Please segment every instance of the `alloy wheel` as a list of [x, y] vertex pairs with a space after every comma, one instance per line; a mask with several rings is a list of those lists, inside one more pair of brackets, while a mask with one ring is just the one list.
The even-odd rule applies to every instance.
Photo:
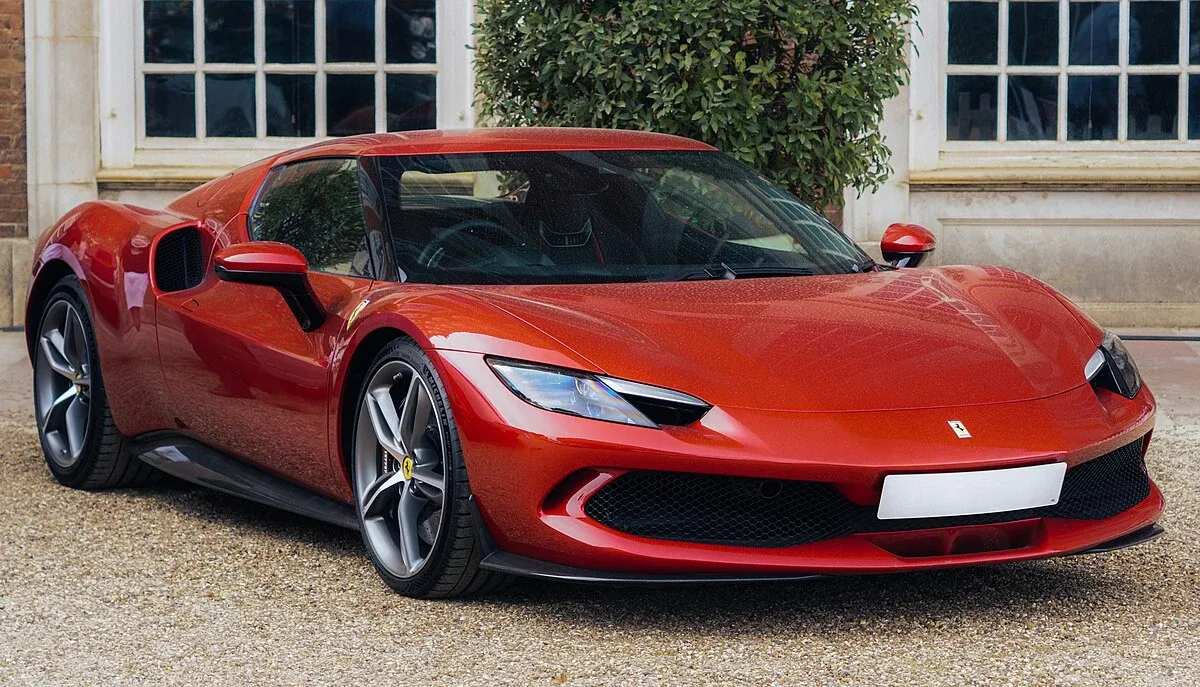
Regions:
[[46, 442], [51, 459], [62, 469], [71, 469], [80, 459], [86, 445], [90, 423], [90, 403], [92, 386], [90, 350], [80, 313], [69, 300], [63, 299], [52, 303], [43, 319], [39, 334], [35, 370], [35, 402], [39, 427]]
[[365, 535], [381, 566], [397, 578], [411, 578], [422, 570], [438, 540], [446, 500], [445, 469], [446, 445], [440, 414], [428, 383], [409, 363], [394, 360], [381, 365], [368, 382], [357, 421], [354, 450], [355, 489]]

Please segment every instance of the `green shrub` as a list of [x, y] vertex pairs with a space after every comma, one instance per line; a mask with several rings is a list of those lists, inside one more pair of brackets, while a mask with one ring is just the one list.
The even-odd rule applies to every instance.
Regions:
[[843, 188], [876, 189], [890, 173], [889, 154], [878, 130], [885, 101], [897, 94], [907, 77], [906, 53], [907, 27], [915, 11], [908, 0], [480, 0], [476, 39], [479, 101], [485, 120], [498, 125], [579, 126], [651, 130], [704, 140], [751, 165], [812, 203], [841, 205]]

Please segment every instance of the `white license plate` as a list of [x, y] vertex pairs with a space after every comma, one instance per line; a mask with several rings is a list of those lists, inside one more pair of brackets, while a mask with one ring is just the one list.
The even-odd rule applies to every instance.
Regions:
[[878, 515], [880, 520], [957, 516], [1012, 511], [1055, 505], [1059, 499], [1067, 464], [1059, 462], [1050, 464], [1018, 468], [942, 473], [887, 475], [884, 480]]

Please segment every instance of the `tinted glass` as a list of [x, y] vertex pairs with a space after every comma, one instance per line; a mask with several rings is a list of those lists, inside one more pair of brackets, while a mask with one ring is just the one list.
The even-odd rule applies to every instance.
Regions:
[[951, 2], [949, 6], [949, 37], [948, 56], [950, 64], [996, 64], [998, 57], [998, 4], [993, 2]]
[[1072, 2], [1069, 6], [1069, 63], [1073, 65], [1114, 65], [1118, 64], [1120, 31], [1119, 2]]
[[332, 136], [343, 136], [376, 132], [374, 103], [375, 91], [373, 75], [349, 75], [331, 74], [326, 76], [327, 82], [327, 119], [328, 133]]
[[146, 63], [193, 63], [194, 55], [193, 4], [190, 0], [146, 0], [143, 8], [144, 30], [144, 58]]
[[436, 110], [436, 77], [431, 75], [406, 75], [395, 74], [387, 76], [387, 131], [402, 131], [437, 128]]
[[267, 0], [265, 7], [265, 30], [266, 62], [271, 63], [311, 63], [315, 62], [314, 28], [315, 0]]
[[195, 77], [191, 74], [151, 74], [145, 76], [145, 128], [147, 137], [196, 137], [195, 95]]
[[266, 78], [267, 94], [267, 136], [310, 137], [315, 136], [315, 75], [306, 75], [267, 74]]
[[1189, 41], [1189, 62], [1192, 64], [1200, 64], [1200, 2], [1193, 0], [1189, 5], [1190, 20], [1189, 29], [1190, 34]]
[[252, 137], [256, 136], [255, 111], [256, 106], [255, 85], [255, 76], [247, 74], [207, 74], [206, 79], [206, 107], [207, 135], [211, 137]]
[[1154, 1], [1130, 2], [1129, 37], [1129, 64], [1177, 64], [1179, 60], [1179, 1], [1170, 2]]
[[1116, 140], [1117, 134], [1118, 76], [1069, 76], [1068, 81], [1068, 139], [1073, 140]]
[[868, 258], [847, 238], [799, 200], [776, 187], [745, 166], [717, 152], [580, 152], [391, 157], [380, 160], [380, 186], [402, 280], [415, 282], [493, 284], [658, 281], [805, 274], [833, 274], [860, 271]]
[[372, 271], [367, 242], [359, 179], [359, 166], [355, 160], [329, 159], [294, 164], [272, 171], [250, 217], [251, 237], [257, 241], [276, 241], [286, 243], [298, 249], [307, 259], [311, 270], [354, 276], [370, 277]]
[[947, 81], [947, 140], [995, 140], [997, 125], [997, 76], [948, 76]]
[[374, 0], [326, 0], [327, 62], [374, 62], [375, 17]]
[[211, 63], [254, 63], [254, 5], [253, 0], [205, 0], [204, 10], [206, 62]]
[[436, 21], [435, 12], [436, 0], [387, 0], [386, 11], [386, 58], [389, 63], [436, 63]]
[[1178, 77], [1173, 75], [1129, 75], [1128, 80], [1128, 105], [1129, 109], [1128, 138], [1134, 140], [1167, 140], [1177, 138], [1178, 99]]
[[1058, 23], [1059, 7], [1056, 2], [1009, 2], [1009, 64], [1021, 66], [1028, 65], [1055, 65], [1059, 64], [1058, 45]]
[[1200, 76], [1192, 75], [1189, 78], [1189, 138], [1194, 139], [1200, 139]]
[[1007, 135], [1009, 140], [1055, 140], [1057, 136], [1058, 76], [1048, 76], [1010, 75], [1008, 82], [1009, 86], [1008, 105], [1008, 131]]

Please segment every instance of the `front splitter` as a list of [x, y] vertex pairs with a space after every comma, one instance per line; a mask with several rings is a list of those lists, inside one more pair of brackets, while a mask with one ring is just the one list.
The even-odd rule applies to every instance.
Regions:
[[[517, 576], [593, 585], [661, 585], [790, 582], [821, 578], [829, 575], [807, 574], [726, 575], [722, 574], [659, 574], [604, 571], [590, 570], [538, 560], [501, 551], [492, 550], [479, 564], [482, 568]], [[1157, 539], [1164, 533], [1164, 529], [1154, 523], [1129, 534], [1072, 554], [1076, 555], [1108, 552], [1131, 547]]]

